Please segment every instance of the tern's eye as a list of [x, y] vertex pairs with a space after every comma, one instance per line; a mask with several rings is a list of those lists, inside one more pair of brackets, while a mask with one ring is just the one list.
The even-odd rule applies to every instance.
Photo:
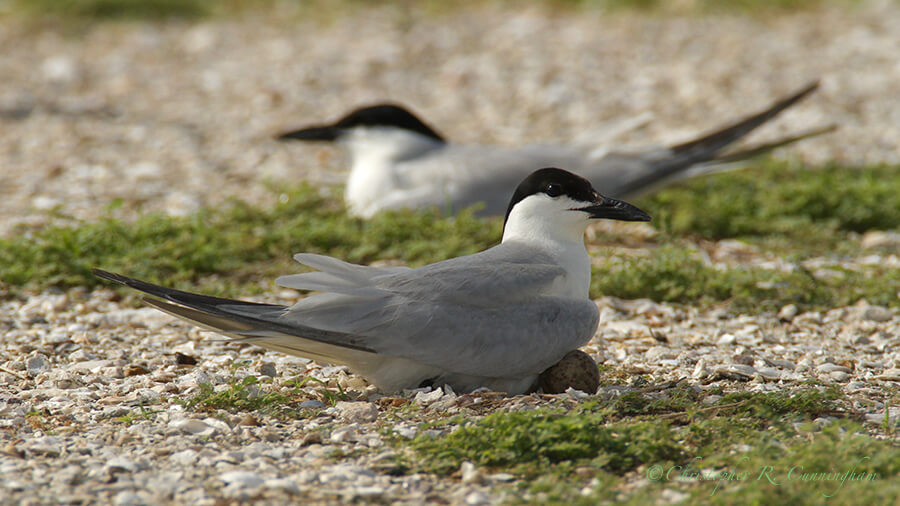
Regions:
[[545, 193], [551, 197], [556, 197], [560, 196], [563, 192], [562, 185], [555, 183], [548, 183], [545, 189]]

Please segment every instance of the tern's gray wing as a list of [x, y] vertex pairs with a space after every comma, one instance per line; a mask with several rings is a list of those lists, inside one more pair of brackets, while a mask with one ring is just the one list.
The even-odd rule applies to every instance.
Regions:
[[[279, 277], [275, 282], [281, 286], [304, 290], [316, 290], [355, 297], [382, 297], [386, 295], [398, 295], [412, 299], [464, 305], [487, 306], [503, 306], [543, 294], [567, 272], [544, 253], [515, 242], [507, 242], [476, 254], [446, 260], [415, 269], [404, 267], [389, 267], [383, 268], [355, 265], [327, 256], [308, 254], [294, 255], [297, 261], [321, 271]], [[312, 297], [300, 302], [295, 308], [304, 308], [318, 299]]]
[[392, 386], [409, 384], [404, 381], [393, 382], [391, 371], [384, 372], [384, 358], [399, 359], [389, 363], [406, 369], [395, 374], [413, 376], [439, 371], [438, 378], [459, 375], [484, 378], [530, 378], [560, 360], [566, 353], [586, 343], [597, 328], [598, 310], [592, 301], [557, 297], [547, 294], [565, 272], [542, 253], [514, 243], [505, 243], [480, 253], [414, 269], [357, 266], [319, 255], [301, 255], [298, 259], [323, 270], [279, 279], [283, 285], [324, 290], [289, 307], [217, 298], [175, 290], [95, 269], [99, 277], [127, 285], [162, 299], [145, 299], [146, 303], [214, 331], [275, 350], [358, 368]]
[[[616, 198], [631, 198], [650, 191], [674, 180], [708, 171], [717, 163], [729, 163], [756, 155], [811, 136], [832, 131], [831, 127], [807, 132], [735, 152], [722, 154], [723, 150], [818, 89], [818, 82], [813, 82], [790, 96], [780, 99], [767, 108], [696, 139], [667, 148], [653, 149], [630, 153], [622, 152], [612, 152], [590, 164], [579, 169], [579, 174], [587, 178], [603, 193]], [[703, 163], [708, 170], [702, 171], [688, 170]]]
[[735, 152], [725, 153], [727, 148], [811, 93], [818, 87], [818, 83], [812, 83], [797, 92], [776, 102], [769, 107], [696, 139], [671, 147], [651, 147], [632, 151], [592, 150], [584, 146], [534, 145], [513, 148], [479, 145], [444, 144], [410, 160], [398, 162], [396, 168], [397, 188], [378, 202], [378, 209], [437, 207], [453, 213], [479, 203], [484, 204], [479, 214], [487, 216], [504, 214], [513, 190], [523, 178], [535, 170], [550, 166], [563, 167], [590, 180], [602, 194], [617, 198], [631, 198], [678, 179], [716, 170], [717, 164], [732, 163], [811, 136], [827, 132], [830, 128], [814, 130]]
[[577, 147], [539, 145], [511, 148], [495, 146], [454, 144], [448, 143], [407, 161], [396, 163], [396, 188], [378, 202], [379, 209], [438, 207], [451, 213], [456, 213], [475, 204], [484, 204], [479, 214], [485, 216], [504, 215], [513, 191], [521, 181], [535, 170], [551, 166], [563, 167], [577, 171], [587, 159], [588, 151]]
[[[391, 272], [368, 271], [366, 280], [358, 281], [355, 291], [349, 288], [346, 266], [339, 263], [329, 266], [319, 263], [327, 275], [335, 276], [334, 290], [301, 300], [280, 318], [287, 324], [292, 322], [349, 335], [362, 336], [367, 347], [379, 354], [410, 359], [454, 373], [484, 376], [511, 377], [540, 373], [568, 352], [587, 342], [595, 331], [598, 319], [596, 306], [590, 301], [549, 296], [550, 287], [566, 273], [545, 255], [514, 243], [505, 243], [481, 253], [449, 260], [417, 269]], [[329, 289], [307, 273], [278, 279], [280, 285], [307, 289], [306, 279], [314, 279], [317, 289]]]

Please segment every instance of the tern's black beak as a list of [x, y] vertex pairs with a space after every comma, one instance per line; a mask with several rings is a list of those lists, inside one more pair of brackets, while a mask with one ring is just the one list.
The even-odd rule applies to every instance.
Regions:
[[334, 141], [340, 136], [340, 129], [332, 126], [317, 126], [315, 127], [309, 127], [280, 134], [275, 138], [281, 141], [290, 140], [313, 141]]
[[623, 201], [603, 196], [597, 195], [596, 204], [581, 208], [574, 209], [579, 211], [588, 212], [591, 219], [608, 219], [624, 221], [651, 221], [650, 215], [633, 205]]

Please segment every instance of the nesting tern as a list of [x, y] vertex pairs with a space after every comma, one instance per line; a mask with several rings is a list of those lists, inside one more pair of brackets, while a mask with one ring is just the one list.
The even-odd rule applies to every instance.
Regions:
[[586, 178], [611, 197], [629, 199], [676, 180], [720, 169], [727, 164], [757, 155], [804, 138], [833, 130], [832, 126], [810, 131], [732, 152], [723, 152], [727, 147], [813, 92], [819, 83], [812, 83], [760, 111], [693, 140], [668, 147], [656, 147], [626, 151], [607, 150], [593, 145], [532, 145], [517, 147], [459, 144], [448, 141], [432, 127], [402, 106], [395, 104], [380, 104], [356, 109], [333, 123], [305, 127], [280, 134], [276, 137], [281, 140], [334, 142], [343, 147], [350, 157], [351, 167], [345, 190], [345, 199], [352, 214], [367, 218], [384, 209], [437, 207], [454, 213], [473, 205], [481, 203], [480, 215], [503, 215], [511, 191], [519, 181], [538, 168], [550, 166], [564, 167]]
[[600, 195], [586, 179], [561, 169], [547, 168], [535, 171], [517, 186], [507, 208], [501, 243], [481, 252], [416, 268], [361, 266], [323, 255], [300, 253], [294, 259], [319, 271], [282, 276], [275, 281], [281, 287], [320, 291], [290, 306], [239, 301], [180, 291], [97, 269], [96, 276], [146, 292], [145, 303], [177, 317], [238, 340], [293, 355], [346, 366], [386, 392], [429, 385], [448, 385], [460, 393], [483, 387], [516, 395], [533, 389], [540, 374], [591, 339], [598, 325], [599, 311], [589, 296], [591, 268], [584, 241], [585, 228], [594, 220], [648, 221], [650, 217], [632, 204]]

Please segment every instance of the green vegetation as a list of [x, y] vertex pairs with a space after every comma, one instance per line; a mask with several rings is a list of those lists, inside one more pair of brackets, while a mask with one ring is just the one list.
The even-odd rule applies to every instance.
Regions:
[[262, 390], [258, 377], [247, 376], [240, 380], [232, 379], [226, 388], [216, 392], [214, 387], [207, 382], [200, 385], [201, 391], [191, 399], [183, 402], [186, 409], [191, 410], [211, 411], [222, 410], [230, 412], [259, 412], [275, 416], [289, 408], [293, 400], [290, 396], [281, 393]]
[[[789, 261], [829, 254], [858, 255], [858, 233], [871, 229], [896, 229], [900, 224], [900, 171], [895, 166], [854, 169], [827, 167], [820, 169], [800, 168], [781, 163], [769, 163], [744, 171], [701, 178], [669, 188], [642, 202], [663, 232], [646, 257], [610, 257], [593, 271], [591, 294], [695, 304], [730, 303], [735, 309], [772, 309], [792, 302], [804, 307], [834, 307], [854, 303], [863, 297], [872, 304], [896, 305], [900, 270], [874, 264], [853, 271], [836, 265], [823, 275], [809, 271], [798, 264], [789, 272], [745, 266], [723, 268], [707, 262], [696, 245], [696, 240], [737, 237], [754, 242], [762, 252], [788, 253]], [[312, 187], [302, 186], [284, 191], [285, 201], [263, 208], [234, 201], [219, 208], [208, 208], [183, 218], [150, 213], [128, 223], [110, 216], [97, 221], [24, 229], [16, 236], [0, 240], [0, 278], [9, 292], [50, 287], [96, 286], [102, 282], [89, 272], [93, 266], [172, 286], [228, 296], [257, 293], [271, 288], [274, 277], [303, 269], [290, 259], [295, 252], [322, 253], [360, 264], [389, 259], [416, 266], [479, 251], [497, 243], [501, 230], [500, 219], [476, 219], [469, 211], [449, 220], [437, 212], [386, 212], [366, 221], [348, 216], [339, 198], [324, 196]]]
[[601, 267], [594, 267], [591, 282], [591, 296], [610, 295], [627, 299], [648, 298], [658, 301], [685, 303], [699, 305], [727, 301], [737, 310], [755, 309], [760, 310], [774, 309], [790, 303], [805, 307], [837, 307], [854, 303], [863, 298], [873, 304], [898, 305], [897, 288], [900, 284], [900, 270], [891, 267], [873, 266], [865, 272], [855, 272], [837, 267], [831, 269], [831, 277], [818, 277], [800, 265], [795, 265], [795, 271], [786, 272], [750, 267], [717, 268], [704, 262], [688, 247], [673, 243], [653, 250], [649, 257], [613, 259]]
[[165, 412], [164, 410], [147, 410], [142, 404], [137, 411], [133, 411], [125, 415], [120, 416], [116, 418], [116, 421], [123, 423], [126, 425], [131, 425], [137, 421], [148, 421], [154, 419], [154, 415]]
[[[240, 379], [233, 375], [225, 388], [217, 389], [207, 382], [200, 385], [200, 392], [188, 399], [176, 399], [188, 410], [215, 413], [221, 411], [232, 413], [254, 413], [279, 419], [302, 418], [315, 414], [315, 410], [300, 408], [302, 402], [310, 399], [310, 392], [301, 390], [313, 384], [322, 385], [315, 393], [326, 405], [334, 405], [339, 401], [345, 401], [350, 399], [339, 385], [336, 390], [327, 387], [321, 380], [308, 376], [298, 381], [290, 380], [285, 382], [280, 386], [276, 386], [269, 378], [261, 379], [255, 376], [249, 375]], [[245, 364], [236, 364], [233, 371], [240, 366]]]
[[900, 168], [893, 166], [878, 166], [859, 168], [831, 165], [819, 168], [798, 167], [786, 162], [770, 162], [755, 165], [750, 169], [693, 179], [658, 192], [640, 203], [654, 218], [657, 227], [675, 235], [694, 235], [712, 239], [743, 237], [781, 236], [802, 242], [831, 240], [832, 244], [845, 239], [847, 233], [900, 228]]
[[[794, 392], [729, 394], [705, 403], [703, 392], [688, 386], [650, 393], [632, 392], [607, 401], [588, 401], [571, 410], [547, 409], [513, 413], [497, 412], [474, 422], [461, 416], [446, 421], [461, 427], [440, 437], [421, 436], [409, 443], [416, 452], [418, 470], [442, 474], [454, 473], [466, 460], [492, 472], [507, 472], [523, 479], [512, 493], [524, 501], [573, 501], [578, 504], [594, 504], [598, 501], [627, 500], [637, 503], [658, 498], [662, 489], [673, 489], [699, 500], [723, 504], [763, 504], [776, 497], [795, 504], [819, 504], [827, 497], [839, 504], [851, 504], [863, 497], [881, 504], [900, 497], [900, 486], [895, 478], [900, 474], [900, 444], [871, 438], [842, 407], [847, 403], [836, 390], [802, 389]], [[868, 481], [801, 478], [801, 473], [844, 473], [856, 466], [856, 473], [872, 473]], [[633, 481], [636, 474], [649, 480], [648, 485], [625, 492], [619, 487], [626, 480]], [[822, 416], [838, 416], [823, 428], [812, 421]]]
[[132, 276], [177, 287], [196, 288], [197, 278], [214, 274], [228, 276], [205, 288], [224, 294], [269, 288], [271, 284], [258, 287], [259, 281], [302, 268], [290, 259], [296, 252], [311, 252], [332, 255], [351, 262], [368, 263], [376, 260], [396, 259], [414, 266], [476, 252], [497, 242], [500, 235], [500, 223], [475, 219], [468, 212], [451, 219], [443, 219], [438, 212], [385, 212], [369, 222], [348, 216], [339, 199], [324, 197], [313, 187], [302, 186], [286, 192], [287, 201], [265, 209], [234, 202], [219, 209], [206, 209], [187, 217], [172, 217], [160, 214], [145, 215], [131, 223], [110, 217], [94, 222], [78, 223], [74, 226], [50, 226], [9, 239], [0, 239], [0, 280], [11, 287], [44, 288], [48, 286], [95, 286], [101, 283], [89, 270], [94, 267], [126, 273]]
[[197, 18], [211, 14], [215, 5], [215, 0], [14, 0], [13, 5], [19, 10], [34, 16], [53, 16], [65, 19], [152, 19], [175, 18]]
[[680, 461], [685, 457], [666, 425], [653, 422], [642, 422], [604, 425], [606, 414], [586, 411], [573, 415], [563, 415], [557, 411], [539, 410], [534, 412], [494, 413], [472, 425], [465, 425], [445, 437], [433, 439], [424, 436], [415, 440], [414, 446], [425, 459], [421, 467], [427, 472], [448, 474], [458, 469], [463, 461], [470, 461], [481, 467], [500, 468], [533, 478], [552, 470], [552, 466], [565, 462], [571, 465], [594, 465], [614, 473], [621, 474], [634, 469], [642, 463], [656, 461]]

